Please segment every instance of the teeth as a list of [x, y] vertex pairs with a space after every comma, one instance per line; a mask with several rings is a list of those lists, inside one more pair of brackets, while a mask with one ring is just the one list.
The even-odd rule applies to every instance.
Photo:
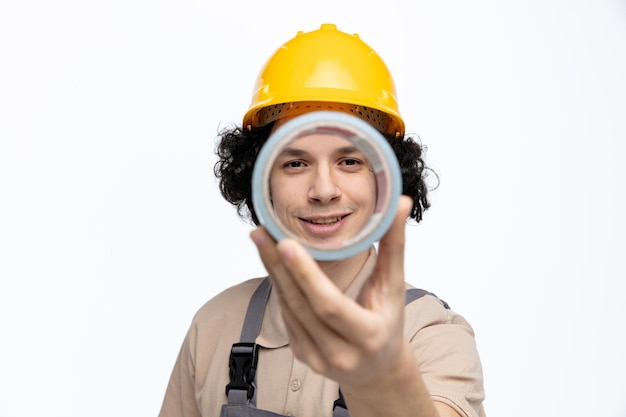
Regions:
[[337, 222], [342, 218], [340, 217], [335, 217], [337, 218], [321, 219], [313, 220], [309, 220], [310, 223], [317, 224], [331, 224]]

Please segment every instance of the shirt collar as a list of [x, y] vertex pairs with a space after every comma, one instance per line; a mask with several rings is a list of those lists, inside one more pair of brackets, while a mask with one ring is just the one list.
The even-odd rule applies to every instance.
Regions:
[[[260, 333], [256, 339], [256, 343], [266, 348], [279, 348], [289, 344], [286, 328], [283, 320], [277, 295], [272, 291], [267, 304]], [[376, 250], [373, 245], [369, 251], [368, 257], [362, 268], [348, 287], [345, 292], [346, 296], [356, 299], [363, 284], [371, 274], [376, 264]]]

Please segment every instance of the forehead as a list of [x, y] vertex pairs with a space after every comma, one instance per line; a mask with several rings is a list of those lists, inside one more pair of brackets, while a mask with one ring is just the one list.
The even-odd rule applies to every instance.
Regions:
[[301, 136], [289, 142], [277, 153], [282, 156], [306, 155], [317, 156], [321, 156], [341, 154], [350, 154], [360, 152], [357, 146], [349, 140], [343, 137], [325, 133], [315, 133]]

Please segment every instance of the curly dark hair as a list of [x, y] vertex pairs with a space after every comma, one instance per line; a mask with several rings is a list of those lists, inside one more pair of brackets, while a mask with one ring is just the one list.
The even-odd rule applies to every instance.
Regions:
[[[263, 127], [247, 130], [239, 126], [223, 128], [218, 134], [215, 154], [220, 158], [214, 167], [214, 172], [219, 181], [219, 185], [222, 196], [237, 208], [238, 215], [246, 220], [251, 220], [254, 225], [258, 225], [259, 221], [253, 207], [252, 196], [252, 176], [253, 168], [260, 150], [270, 136], [274, 122]], [[413, 198], [413, 206], [409, 216], [417, 222], [422, 220], [423, 212], [431, 206], [427, 196], [428, 190], [426, 182], [427, 173], [433, 171], [425, 165], [423, 154], [426, 149], [420, 142], [408, 134], [401, 138], [390, 135], [384, 135], [397, 157], [401, 170], [403, 185], [402, 193]]]

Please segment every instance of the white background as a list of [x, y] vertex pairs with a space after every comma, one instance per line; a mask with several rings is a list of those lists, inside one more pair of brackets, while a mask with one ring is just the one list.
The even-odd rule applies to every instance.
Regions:
[[250, 229], [220, 197], [212, 174], [214, 141], [218, 127], [239, 121], [247, 107], [255, 77], [270, 53], [301, 30], [314, 30], [323, 22], [335, 22], [341, 30], [358, 34], [382, 56], [394, 73], [406, 126], [428, 146], [428, 161], [442, 178], [423, 223], [408, 230], [408, 281], [438, 294], [473, 324], [483, 362], [488, 396], [485, 405], [489, 416], [626, 416], [626, 264], [626, 195], [626, 2], [617, 0], [441, 1], [273, 1], [145, 0], [76, 1], [0, 1], [0, 417], [43, 416], [156, 416], [171, 369], [192, 315], [205, 301], [226, 287], [264, 272], [248, 237]]

